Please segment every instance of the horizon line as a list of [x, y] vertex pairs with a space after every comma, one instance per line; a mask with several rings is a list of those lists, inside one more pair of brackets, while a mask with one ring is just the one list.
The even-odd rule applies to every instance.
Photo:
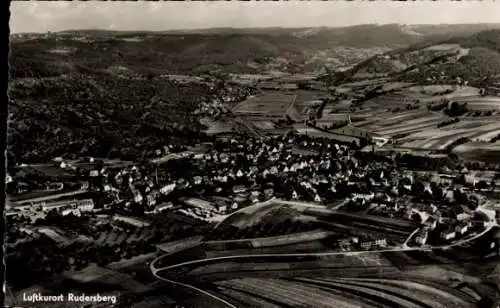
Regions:
[[431, 23], [427, 24], [423, 23], [414, 24], [398, 23], [362, 23], [354, 25], [342, 26], [308, 26], [298, 27], [276, 26], [261, 27], [257, 26], [253, 27], [217, 27], [195, 28], [191, 29], [185, 28], [158, 30], [137, 29], [137, 30], [95, 28], [67, 29], [55, 31], [48, 30], [43, 32], [11, 32], [10, 35], [17, 34], [26, 34], [61, 33], [67, 32], [90, 31], [113, 32], [147, 32], [151, 33], [172, 32], [192, 32], [212, 30], [244, 30], [287, 29], [293, 30], [308, 29], [336, 29], [351, 28], [363, 26], [389, 26], [393, 25], [404, 26], [412, 26], [416, 27], [421, 26], [455, 26], [462, 25], [460, 26], [475, 25], [496, 25], [500, 26], [500, 22], [479, 22], [475, 23]]

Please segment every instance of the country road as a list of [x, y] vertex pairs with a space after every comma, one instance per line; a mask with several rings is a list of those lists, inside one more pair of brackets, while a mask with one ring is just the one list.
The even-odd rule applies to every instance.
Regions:
[[155, 277], [161, 280], [186, 287], [199, 292], [219, 301], [228, 307], [235, 307], [235, 306], [223, 299], [206, 291], [191, 285], [174, 281], [172, 280], [161, 277], [158, 272], [168, 270], [184, 266], [207, 262], [229, 260], [244, 259], [278, 257], [297, 257], [320, 256], [331, 256], [340, 255], [353, 256], [370, 253], [396, 252], [413, 251], [423, 251], [446, 250], [453, 247], [462, 245], [468, 242], [475, 240], [489, 232], [494, 227], [499, 225], [495, 221], [491, 221], [487, 228], [474, 236], [451, 244], [439, 246], [408, 247], [405, 242], [402, 247], [398, 247], [390, 249], [372, 251], [368, 250], [344, 252], [327, 252], [305, 253], [266, 254], [242, 255], [226, 256], [202, 259], [189, 261], [160, 268], [155, 267], [156, 262], [167, 255], [160, 256], [150, 263], [150, 270]]

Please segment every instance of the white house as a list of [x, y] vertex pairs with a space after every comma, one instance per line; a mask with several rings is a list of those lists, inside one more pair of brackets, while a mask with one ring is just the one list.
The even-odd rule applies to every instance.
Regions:
[[460, 223], [462, 224], [457, 225], [455, 229], [456, 234], [457, 233], [460, 233], [461, 235], [465, 234], [468, 230], [468, 224], [464, 223]]
[[83, 212], [87, 211], [91, 211], [93, 210], [95, 205], [92, 199], [86, 199], [82, 200], [78, 200], [77, 203], [77, 209]]
[[461, 213], [456, 215], [456, 219], [459, 221], [463, 221], [469, 218], [470, 216], [469, 214], [465, 213]]
[[424, 245], [425, 245], [428, 237], [428, 233], [426, 232], [421, 232], [416, 238], [415, 240], [417, 244]]
[[237, 207], [239, 207], [237, 202], [233, 202], [231, 206], [231, 209], [235, 210], [239, 208]]
[[176, 183], [171, 183], [166, 185], [161, 188], [160, 189], [160, 193], [164, 194], [165, 195], [169, 194], [171, 192], [175, 189], [176, 185]]
[[442, 232], [441, 233], [441, 238], [445, 240], [450, 240], [455, 238], [456, 236], [456, 232], [451, 229], [449, 229]]

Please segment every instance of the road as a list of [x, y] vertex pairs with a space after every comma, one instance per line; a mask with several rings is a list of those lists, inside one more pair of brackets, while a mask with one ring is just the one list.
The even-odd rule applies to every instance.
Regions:
[[150, 267], [152, 274], [158, 279], [162, 281], [187, 288], [203, 294], [223, 304], [227, 307], [233, 308], [237, 308], [236, 306], [225, 300], [204, 290], [203, 290], [192, 285], [175, 281], [162, 277], [157, 274], [159, 272], [153, 266], [156, 260], [155, 259], [152, 263], [151, 261]]
[[[207, 262], [230, 260], [241, 259], [279, 257], [297, 257], [320, 256], [332, 256], [339, 255], [354, 256], [371, 253], [395, 252], [416, 251], [422, 251], [445, 250], [453, 247], [462, 245], [468, 242], [473, 241], [490, 231], [494, 226], [498, 226], [497, 222], [492, 220], [484, 231], [469, 238], [456, 242], [447, 245], [439, 246], [408, 247], [405, 242], [402, 246], [389, 249], [371, 251], [369, 250], [345, 252], [328, 252], [306, 253], [267, 254], [243, 255], [226, 256], [202, 259], [189, 261], [160, 268], [155, 267], [156, 262], [165, 256], [165, 255], [159, 257], [150, 263], [150, 269], [155, 277], [161, 280], [186, 287], [206, 295], [220, 302], [228, 307], [235, 307], [235, 306], [223, 299], [206, 291], [191, 285], [174, 281], [172, 280], [161, 277], [158, 272], [167, 270], [184, 266]], [[418, 229], [414, 231], [414, 233], [418, 232]]]
[[[475, 240], [489, 232], [493, 227], [498, 226], [496, 218], [484, 210], [490, 219], [486, 228], [481, 232], [473, 236], [447, 245], [437, 246], [432, 246], [410, 247], [407, 244], [410, 240], [420, 229], [416, 229], [401, 246], [388, 249], [372, 251], [368, 250], [345, 252], [327, 252], [305, 253], [268, 254], [240, 255], [216, 257], [189, 261], [160, 268], [156, 268], [155, 263], [166, 255], [160, 256], [150, 263], [150, 269], [154, 276], [161, 280], [186, 287], [206, 295], [222, 303], [228, 307], [236, 307], [224, 299], [191, 285], [174, 281], [161, 277], [158, 273], [162, 271], [194, 264], [208, 262], [241, 259], [259, 258], [280, 257], [297, 257], [320, 256], [331, 256], [340, 255], [353, 256], [370, 253], [417, 251], [447, 250], [453, 247], [462, 245]], [[284, 201], [274, 198], [265, 202], [254, 205], [250, 208], [251, 210], [256, 209], [275, 203], [279, 203], [305, 207], [326, 208], [320, 205], [301, 202], [294, 202]], [[248, 207], [232, 213], [229, 217], [234, 214], [240, 212], [249, 211]], [[221, 221], [216, 227], [222, 223]], [[482, 208], [477, 209], [482, 211]]]

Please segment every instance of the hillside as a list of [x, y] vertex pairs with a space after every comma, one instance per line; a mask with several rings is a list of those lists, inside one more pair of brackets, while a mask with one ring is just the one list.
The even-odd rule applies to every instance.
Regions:
[[139, 158], [156, 148], [161, 148], [166, 144], [183, 145], [188, 139], [204, 138], [198, 134], [202, 126], [191, 119], [193, 111], [201, 99], [209, 96], [210, 91], [201, 85], [184, 86], [160, 79], [154, 81], [154, 85], [146, 80], [117, 78], [111, 75], [71, 74], [73, 75], [41, 79], [25, 79], [13, 82], [10, 88], [11, 103], [9, 104], [10, 118], [8, 147], [9, 163], [20, 162], [45, 161], [59, 155], [87, 155], [101, 157]]
[[[253, 29], [217, 29], [182, 31], [150, 32], [124, 32], [97, 30], [85, 30], [65, 31], [48, 35], [16, 35], [13, 39], [12, 49], [13, 77], [26, 75], [22, 71], [31, 66], [39, 67], [43, 65], [48, 66], [49, 71], [66, 71], [80, 67], [100, 67], [103, 60], [110, 65], [122, 65], [129, 66], [138, 71], [173, 72], [191, 73], [216, 69], [237, 73], [261, 72], [265, 70], [275, 70], [297, 72], [318, 70], [324, 64], [335, 70], [340, 66], [345, 67], [353, 65], [376, 54], [424, 41], [434, 35], [432, 30], [426, 34], [398, 25], [362, 25], [342, 28], [311, 28], [291, 29], [287, 28]], [[145, 69], [143, 63], [148, 63], [153, 69]], [[69, 67], [58, 67], [63, 60]], [[44, 63], [36, 65], [38, 61]]]
[[425, 84], [439, 82], [444, 76], [452, 78], [460, 77], [472, 84], [481, 85], [484, 79], [488, 78], [493, 79], [500, 73], [500, 29], [486, 30], [470, 35], [439, 40], [434, 36], [406, 48], [389, 52], [383, 55], [378, 55], [360, 63], [344, 74], [336, 77], [337, 80], [342, 81], [387, 77], [397, 78], [401, 81], [416, 82]]
[[[432, 49], [402, 52], [406, 46], [429, 45], [429, 40], [469, 29], [465, 27], [461, 30], [390, 25], [361, 25], [346, 28], [258, 29], [219, 29], [160, 32], [125, 32], [94, 30], [82, 30], [43, 34], [17, 34], [12, 36], [10, 67], [11, 126], [9, 130], [9, 162], [22, 161], [41, 161], [69, 153], [109, 157], [123, 156], [128, 158], [141, 157], [166, 143], [185, 144], [193, 138], [205, 138], [200, 132], [203, 128], [193, 113], [201, 101], [211, 99], [221, 88], [211, 89], [207, 83], [181, 84], [160, 77], [166, 74], [177, 74], [211, 76], [218, 72], [229, 73], [254, 73], [277, 72], [301, 73], [322, 71], [326, 67], [333, 72], [356, 66], [338, 80], [360, 75], [364, 78], [374, 75], [400, 73], [399, 78], [411, 80], [441, 71], [448, 63], [428, 64], [441, 54], [445, 57], [456, 57], [456, 51], [468, 50], [449, 70], [458, 70], [457, 74], [491, 75], [500, 65], [498, 58], [498, 29], [467, 37], [461, 44], [450, 42], [451, 50]], [[413, 77], [411, 66], [418, 66], [421, 70]], [[249, 92], [246, 87], [241, 86], [240, 93]]]
[[10, 63], [10, 92], [9, 163], [19, 162], [42, 161], [65, 154], [134, 158], [141, 157], [167, 144], [183, 145], [195, 138], [206, 138], [199, 132], [202, 128], [192, 113], [201, 101], [208, 100], [216, 94], [204, 83], [184, 85], [160, 77], [166, 74], [202, 75], [221, 71], [225, 73], [261, 73], [267, 71], [299, 72], [320, 70], [325, 64], [335, 67], [352, 65], [374, 55], [415, 41], [415, 37], [400, 31], [398, 26], [361, 26], [335, 29], [252, 29], [248, 30], [214, 29], [202, 31], [140, 32], [125, 32], [94, 30], [82, 30], [43, 34], [18, 34], [12, 36]]

